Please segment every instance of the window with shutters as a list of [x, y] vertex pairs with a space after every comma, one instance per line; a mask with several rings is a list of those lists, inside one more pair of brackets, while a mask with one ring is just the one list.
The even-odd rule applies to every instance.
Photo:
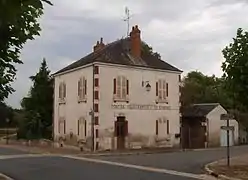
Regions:
[[84, 117], [81, 117], [78, 121], [78, 138], [81, 139], [85, 139], [87, 134], [87, 123]]
[[59, 104], [62, 104], [66, 102], [66, 83], [65, 82], [61, 82], [59, 85]]
[[168, 103], [168, 99], [169, 91], [168, 82], [167, 84], [166, 80], [162, 79], [159, 79], [156, 83], [156, 102], [164, 103]]
[[62, 118], [62, 116], [59, 120], [58, 129], [59, 134], [63, 135], [66, 134], [66, 123], [65, 118]]
[[169, 135], [170, 131], [170, 128], [169, 121], [166, 117], [162, 117], [157, 120], [156, 121], [156, 135], [158, 135], [160, 137], [164, 137], [168, 135]]
[[78, 82], [78, 102], [86, 102], [87, 90], [87, 81], [85, 77], [83, 77], [79, 79]]
[[129, 80], [124, 76], [119, 76], [115, 78], [114, 77], [113, 83], [113, 87], [114, 101], [128, 101], [129, 97]]

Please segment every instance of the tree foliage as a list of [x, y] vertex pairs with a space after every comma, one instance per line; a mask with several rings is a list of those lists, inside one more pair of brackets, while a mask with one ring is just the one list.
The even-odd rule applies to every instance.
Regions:
[[45, 59], [41, 62], [41, 66], [38, 72], [35, 76], [30, 77], [33, 83], [33, 85], [30, 90], [29, 96], [23, 98], [21, 105], [25, 113], [25, 119], [21, 125], [20, 123], [20, 132], [19, 136], [24, 136], [27, 138], [40, 138], [42, 137], [47, 138], [51, 138], [51, 132], [48, 131], [52, 125], [53, 100], [53, 81], [50, 76], [50, 72], [48, 69]]
[[50, 4], [52, 3], [47, 0], [24, 0], [20, 1], [16, 0], [1, 0], [0, 3], [0, 102], [7, 98], [9, 94], [15, 90], [11, 86], [11, 82], [15, 80], [16, 70], [15, 65], [23, 62], [20, 58], [20, 52], [24, 45], [28, 40], [32, 40], [37, 34], [38, 36], [41, 29], [39, 24], [38, 19], [43, 13], [43, 2]]
[[248, 109], [248, 93], [247, 95], [248, 89], [248, 32], [243, 31], [240, 27], [237, 31], [237, 34], [235, 38], [233, 38], [233, 42], [231, 43], [222, 50], [225, 60], [222, 65], [222, 69], [224, 73], [223, 77], [224, 77], [227, 83], [227, 88], [234, 99], [234, 104], [236, 108], [242, 109], [247, 111]]
[[142, 45], [143, 52], [151, 55], [159, 59], [161, 59], [161, 55], [157, 52], [154, 52], [152, 47], [147, 44], [144, 42], [143, 41], [141, 45]]
[[225, 82], [223, 78], [219, 78], [214, 76], [207, 76], [197, 71], [193, 71], [189, 73], [188, 73], [186, 77], [183, 80], [183, 85], [181, 88], [181, 102], [182, 106], [187, 106], [191, 104], [198, 103], [219, 103], [223, 105], [227, 109], [231, 108], [232, 101], [227, 92], [225, 89]]

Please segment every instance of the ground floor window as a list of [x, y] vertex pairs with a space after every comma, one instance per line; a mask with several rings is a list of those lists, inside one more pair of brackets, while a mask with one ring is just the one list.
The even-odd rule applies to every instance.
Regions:
[[85, 118], [81, 117], [78, 121], [78, 137], [81, 139], [85, 139], [87, 135], [87, 120], [86, 122]]
[[161, 117], [163, 118], [158, 118], [160, 119], [156, 120], [155, 129], [155, 134], [159, 136], [164, 136], [169, 134], [170, 132], [170, 127], [169, 120], [165, 117]]
[[59, 126], [58, 131], [59, 129], [59, 134], [66, 134], [66, 123], [65, 118], [60, 118], [59, 121], [58, 128]]

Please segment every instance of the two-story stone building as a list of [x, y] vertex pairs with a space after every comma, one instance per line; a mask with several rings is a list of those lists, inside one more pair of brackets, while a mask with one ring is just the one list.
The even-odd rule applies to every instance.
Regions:
[[142, 43], [138, 26], [134, 26], [128, 38], [118, 40], [109, 44], [105, 45], [102, 38], [93, 48], [93, 52], [59, 71], [54, 74], [55, 83], [54, 94], [54, 136], [55, 140], [64, 139], [65, 143], [74, 142], [81, 140], [94, 144], [95, 150], [131, 148], [167, 146], [175, 146], [179, 145], [180, 122], [179, 101], [180, 92], [179, 91], [180, 75], [182, 71], [152, 55], [143, 49]]

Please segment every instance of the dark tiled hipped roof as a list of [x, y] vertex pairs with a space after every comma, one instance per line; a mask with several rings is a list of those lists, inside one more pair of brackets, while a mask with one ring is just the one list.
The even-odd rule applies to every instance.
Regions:
[[107, 45], [101, 49], [97, 51], [93, 52], [79, 60], [62, 69], [55, 73], [56, 74], [60, 73], [80, 67], [94, 62], [98, 62], [114, 64], [127, 65], [132, 66], [145, 67], [164, 70], [174, 71], [178, 72], [182, 72], [182, 71], [171, 65], [141, 50], [141, 56], [140, 58], [136, 58], [131, 55], [130, 48], [130, 38], [126, 38], [124, 39], [118, 40]]
[[216, 107], [221, 104], [215, 103], [208, 103], [204, 104], [195, 104], [185, 108], [186, 109], [183, 109], [182, 113], [183, 117], [204, 117], [209, 113]]

